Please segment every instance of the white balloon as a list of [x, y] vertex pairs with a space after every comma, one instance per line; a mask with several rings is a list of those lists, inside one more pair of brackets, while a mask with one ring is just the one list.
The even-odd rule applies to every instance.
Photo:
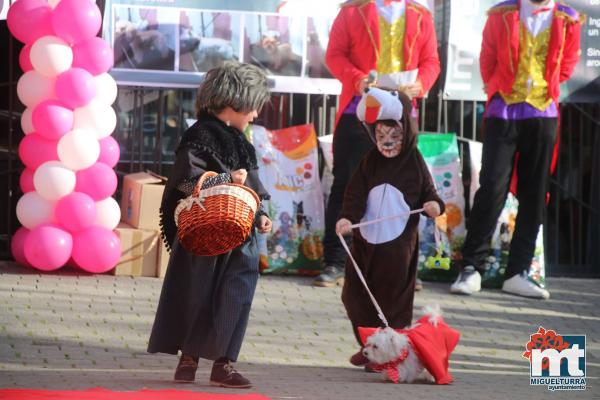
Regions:
[[48, 0], [48, 4], [53, 8], [55, 8], [57, 6], [60, 1], [61, 0]]
[[64, 196], [69, 194], [74, 190], [76, 182], [76, 176], [74, 172], [59, 161], [48, 161], [37, 168], [34, 174], [34, 186], [37, 192], [43, 197], [48, 200], [53, 201], [57, 200]]
[[21, 118], [21, 127], [25, 135], [27, 135], [35, 131], [35, 130], [32, 123], [32, 113], [31, 108], [26, 108], [23, 112]]
[[118, 90], [116, 82], [112, 76], [108, 73], [104, 73], [94, 77], [94, 79], [96, 90], [96, 95], [95, 100], [103, 104], [108, 105], [112, 105], [115, 101], [117, 97]]
[[100, 145], [93, 132], [88, 130], [75, 129], [62, 136], [57, 145], [57, 150], [60, 161], [68, 168], [75, 171], [81, 170], [90, 167], [97, 161], [100, 154]]
[[46, 77], [35, 71], [31, 70], [22, 75], [17, 84], [17, 94], [20, 101], [30, 109], [33, 110], [35, 106], [45, 100], [54, 98], [54, 89], [55, 79], [53, 78]]
[[74, 110], [74, 129], [94, 130], [97, 139], [102, 139], [112, 134], [116, 126], [116, 114], [110, 105], [104, 104], [94, 99], [88, 105]]
[[55, 202], [47, 200], [34, 191], [24, 194], [18, 201], [16, 207], [16, 214], [19, 221], [22, 225], [28, 229], [32, 229], [41, 224], [54, 222], [54, 210]]
[[35, 70], [41, 74], [48, 77], [54, 77], [67, 70], [71, 67], [73, 59], [73, 53], [71, 48], [65, 41], [58, 37], [54, 36], [44, 36], [35, 41], [31, 48], [30, 55], [31, 62]]
[[96, 202], [96, 216], [95, 225], [103, 226], [111, 230], [115, 229], [119, 223], [121, 218], [121, 214], [120, 207], [117, 201], [111, 197], [106, 198], [106, 199]]

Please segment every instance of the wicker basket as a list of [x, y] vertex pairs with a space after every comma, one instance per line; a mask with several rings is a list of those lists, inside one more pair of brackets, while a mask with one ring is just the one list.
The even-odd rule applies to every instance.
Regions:
[[232, 183], [221, 184], [202, 190], [201, 189], [203, 183], [206, 178], [217, 175], [213, 172], [206, 172], [200, 178], [191, 196], [181, 200], [176, 209], [174, 217], [178, 228], [177, 234], [180, 242], [187, 251], [198, 256], [213, 256], [225, 253], [241, 245], [248, 237], [252, 229], [256, 212], [260, 203], [258, 196], [253, 190], [243, 185]]

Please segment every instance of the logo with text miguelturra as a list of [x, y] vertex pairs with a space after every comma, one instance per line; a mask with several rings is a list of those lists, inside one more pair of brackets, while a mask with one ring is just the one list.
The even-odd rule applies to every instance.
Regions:
[[540, 326], [537, 332], [531, 335], [525, 346], [526, 350], [522, 356], [530, 361], [530, 385], [546, 385], [549, 390], [586, 390], [586, 335], [560, 335], [552, 330], [547, 330]]

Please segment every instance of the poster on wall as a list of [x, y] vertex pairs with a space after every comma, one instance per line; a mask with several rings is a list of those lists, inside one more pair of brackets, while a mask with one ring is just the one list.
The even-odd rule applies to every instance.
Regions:
[[[487, 10], [499, 2], [495, 0], [451, 0], [450, 5], [450, 26], [448, 44], [448, 61], [446, 67], [446, 79], [443, 95], [446, 100], [473, 100], [482, 101], [486, 100], [479, 68], [479, 54], [481, 49], [482, 33], [487, 17]], [[567, 4], [586, 16], [581, 29], [581, 57], [571, 78], [561, 85], [561, 102], [598, 102], [600, 90], [600, 2], [596, 0], [567, 0]]]
[[268, 74], [273, 92], [339, 94], [341, 87], [338, 81], [331, 76], [325, 65], [325, 53], [330, 27], [336, 15], [340, 1], [333, 0], [314, 2], [312, 9], [306, 2], [269, 0], [248, 2], [230, 1], [215, 2], [205, 1], [199, 4], [190, 0], [174, 0], [167, 2], [158, 2], [151, 0], [108, 0], [105, 5], [103, 35], [114, 47], [115, 64], [110, 73], [122, 85], [174, 87], [197, 87], [206, 71], [230, 60], [238, 60], [260, 66]]
[[581, 57], [570, 80], [564, 83], [561, 87], [561, 96], [564, 102], [581, 103], [600, 102], [600, 0], [568, 0], [567, 3], [581, 13], [585, 15], [581, 30]]
[[177, 10], [168, 9], [159, 11], [155, 8], [138, 8], [117, 6], [113, 8], [114, 18], [114, 25], [112, 46], [114, 55], [114, 69], [131, 70], [149, 70], [171, 72], [176, 69], [175, 57], [177, 42], [177, 22], [179, 18]]
[[189, 11], [181, 10], [180, 15], [179, 50], [179, 61], [178, 70], [185, 72], [205, 72], [228, 61], [240, 61], [240, 13], [205, 11]]
[[244, 47], [245, 51], [243, 61], [257, 66], [266, 71], [267, 75], [275, 75], [301, 77], [302, 73], [304, 46], [304, 35], [306, 18], [268, 14], [246, 14], [245, 19], [245, 26]]

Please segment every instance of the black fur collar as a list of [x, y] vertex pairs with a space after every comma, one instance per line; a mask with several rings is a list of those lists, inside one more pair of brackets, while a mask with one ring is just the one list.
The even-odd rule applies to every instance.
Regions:
[[177, 151], [183, 147], [191, 147], [196, 148], [201, 151], [213, 155], [233, 171], [242, 168], [249, 170], [258, 169], [255, 150], [253, 146], [238, 129], [227, 125], [216, 117], [207, 114], [203, 114], [196, 123], [187, 130], [183, 135]]

